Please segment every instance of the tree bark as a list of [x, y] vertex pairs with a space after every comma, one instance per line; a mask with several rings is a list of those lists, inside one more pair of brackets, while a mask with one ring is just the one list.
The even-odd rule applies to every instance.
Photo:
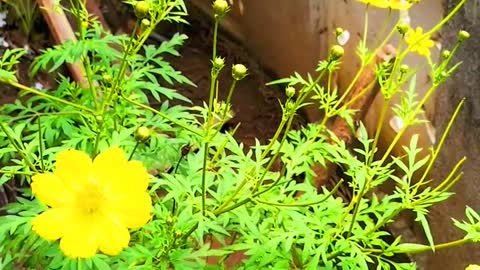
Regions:
[[[465, 235], [462, 231], [454, 226], [451, 217], [460, 220], [465, 220], [465, 206], [469, 206], [478, 212], [480, 208], [480, 81], [480, 0], [469, 0], [466, 4], [443, 29], [442, 33], [443, 49], [452, 49], [457, 41], [458, 30], [466, 30], [471, 34], [471, 38], [463, 44], [454, 58], [453, 64], [462, 60], [463, 65], [439, 90], [435, 103], [436, 112], [433, 121], [438, 131], [443, 131], [460, 100], [465, 97], [465, 104], [450, 133], [437, 162], [432, 175], [436, 185], [445, 178], [458, 160], [466, 156], [467, 160], [463, 167], [464, 176], [461, 181], [456, 184], [452, 191], [457, 193], [445, 202], [431, 209], [429, 217], [434, 240], [437, 244], [455, 240], [461, 238]], [[467, 265], [475, 263], [480, 265], [480, 245], [476, 244], [438, 251], [428, 256], [426, 269], [464, 269]], [[444, 0], [446, 12], [451, 11], [460, 0]]]

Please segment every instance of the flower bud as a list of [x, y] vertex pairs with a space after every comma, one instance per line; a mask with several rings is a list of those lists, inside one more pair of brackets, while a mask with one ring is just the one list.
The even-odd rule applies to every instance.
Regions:
[[138, 19], [139, 18], [143, 18], [147, 16], [150, 10], [150, 5], [148, 2], [144, 1], [137, 1], [134, 7], [134, 12]]
[[330, 50], [330, 59], [333, 60], [337, 60], [344, 56], [344, 50], [342, 46], [338, 45], [334, 45]]
[[401, 73], [407, 73], [409, 69], [409, 66], [405, 64], [403, 64], [399, 67], [401, 68], [399, 69]]
[[285, 106], [286, 111], [289, 112], [294, 112], [295, 108], [295, 103], [291, 101], [287, 101], [286, 105]]
[[166, 219], [166, 223], [169, 227], [170, 226], [174, 223], [174, 218], [172, 216], [168, 216]]
[[402, 35], [402, 36], [406, 34], [410, 28], [410, 26], [406, 23], [399, 23], [398, 25], [397, 23], [396, 29], [398, 32], [398, 33]]
[[445, 50], [441, 52], [443, 53], [441, 54], [443, 59], [447, 59], [451, 56], [451, 52], [449, 50]]
[[462, 30], [460, 32], [459, 30], [458, 38], [459, 42], [462, 42], [470, 38], [470, 36], [469, 32]]
[[81, 23], [81, 27], [84, 29], [87, 29], [89, 25], [89, 22], [87, 20], [83, 20]]
[[150, 20], [144, 18], [144, 19], [141, 20], [141, 27], [144, 29], [150, 26], [151, 22], [150, 24]]
[[241, 80], [247, 76], [247, 71], [248, 71], [246, 67], [242, 64], [234, 64], [232, 68], [232, 75], [233, 79], [238, 81]]
[[103, 116], [101, 115], [97, 115], [95, 118], [97, 123], [100, 125], [103, 123]]
[[111, 83], [112, 79], [113, 79], [111, 75], [109, 74], [105, 74], [102, 76], [102, 80], [106, 83]]
[[335, 33], [337, 37], [343, 34], [344, 33], [344, 29], [339, 27], [338, 26], [335, 30]]
[[215, 69], [220, 70], [224, 67], [225, 63], [224, 59], [221, 57], [216, 57], [213, 61], [213, 66]]
[[289, 86], [289, 88], [288, 86], [285, 90], [286, 95], [288, 98], [292, 98], [295, 94], [296, 91], [294, 87]]
[[174, 233], [176, 238], [180, 238], [182, 235], [182, 231], [178, 229], [174, 231], [176, 232]]
[[135, 133], [134, 137], [137, 142], [141, 143], [145, 143], [149, 140], [151, 135], [151, 131], [149, 128], [142, 126], [143, 127], [139, 127]]
[[226, 0], [215, 0], [213, 4], [213, 8], [214, 18], [216, 19], [220, 19], [225, 16], [225, 15], [229, 10], [229, 6]]

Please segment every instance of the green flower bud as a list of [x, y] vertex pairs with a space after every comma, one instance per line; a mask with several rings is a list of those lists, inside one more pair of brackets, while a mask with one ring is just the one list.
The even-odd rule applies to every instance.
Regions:
[[402, 64], [400, 67], [400, 72], [403, 73], [407, 73], [409, 69], [409, 66], [405, 64]]
[[344, 48], [342, 46], [338, 45], [334, 45], [330, 50], [330, 59], [333, 60], [337, 60], [344, 56]]
[[97, 115], [95, 118], [97, 123], [100, 124], [104, 123], [103, 122], [103, 116], [101, 115]]
[[397, 23], [396, 29], [398, 32], [398, 33], [402, 35], [402, 36], [406, 34], [410, 28], [410, 26], [406, 23], [399, 23], [398, 25]]
[[285, 90], [286, 95], [288, 98], [292, 98], [295, 94], [296, 91], [294, 87], [289, 86], [289, 88], [288, 86]]
[[441, 54], [443, 59], [447, 59], [451, 56], [451, 52], [449, 50], [445, 50], [441, 52], [443, 53]]
[[102, 80], [106, 83], [111, 83], [112, 79], [113, 79], [111, 75], [109, 74], [105, 74], [102, 76]]
[[181, 230], [177, 229], [174, 234], [175, 234], [176, 239], [177, 238], [180, 238], [182, 235], [183, 234]]
[[232, 75], [233, 79], [238, 81], [241, 80], [247, 76], [247, 71], [248, 71], [246, 67], [242, 64], [234, 64], [232, 68]]
[[226, 0], [215, 0], [213, 4], [213, 8], [214, 18], [216, 19], [220, 19], [225, 16], [226, 13], [228, 12], [230, 8]]
[[220, 70], [224, 67], [225, 63], [224, 59], [221, 57], [216, 57], [213, 61], [213, 66], [215, 69]]
[[149, 13], [150, 9], [150, 5], [148, 2], [144, 1], [137, 1], [134, 7], [134, 12], [137, 17], [138, 18], [142, 18], [146, 17]]
[[87, 20], [83, 20], [81, 23], [81, 27], [84, 29], [87, 29], [89, 25], [89, 22]]
[[166, 223], [169, 227], [170, 226], [174, 223], [174, 218], [172, 216], [168, 216], [166, 219]]
[[287, 101], [286, 105], [285, 106], [286, 111], [289, 112], [294, 112], [295, 108], [295, 103], [291, 101]]
[[343, 34], [344, 33], [344, 29], [339, 27], [335, 29], [335, 32], [337, 37]]
[[141, 27], [144, 29], [150, 26], [151, 22], [150, 24], [150, 20], [146, 19], [142, 19], [141, 22]]
[[135, 133], [134, 137], [137, 142], [141, 143], [145, 143], [149, 140], [151, 135], [151, 131], [149, 128], [142, 126], [143, 127], [139, 127]]
[[462, 30], [460, 32], [459, 30], [458, 38], [459, 42], [462, 42], [470, 38], [470, 36], [469, 32]]

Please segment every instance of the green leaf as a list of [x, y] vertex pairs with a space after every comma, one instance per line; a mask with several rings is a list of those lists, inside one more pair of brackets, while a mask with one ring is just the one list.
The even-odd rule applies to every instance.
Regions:
[[103, 270], [111, 270], [111, 267], [102, 259], [97, 256], [96, 256], [92, 258], [93, 265], [97, 267], [94, 269]]
[[429, 244], [433, 251], [435, 251], [435, 247], [432, 234], [431, 233], [428, 221], [426, 217], [423, 212], [425, 210], [416, 211], [418, 210], [414, 209], [417, 215], [416, 221], [419, 221], [421, 224], [424, 231]]

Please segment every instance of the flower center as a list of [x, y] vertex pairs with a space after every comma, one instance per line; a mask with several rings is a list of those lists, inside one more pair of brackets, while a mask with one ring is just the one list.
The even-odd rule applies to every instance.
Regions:
[[84, 186], [77, 194], [77, 204], [80, 209], [86, 214], [93, 214], [98, 212], [104, 200], [104, 195], [102, 191], [99, 186], [94, 183], [89, 183]]

